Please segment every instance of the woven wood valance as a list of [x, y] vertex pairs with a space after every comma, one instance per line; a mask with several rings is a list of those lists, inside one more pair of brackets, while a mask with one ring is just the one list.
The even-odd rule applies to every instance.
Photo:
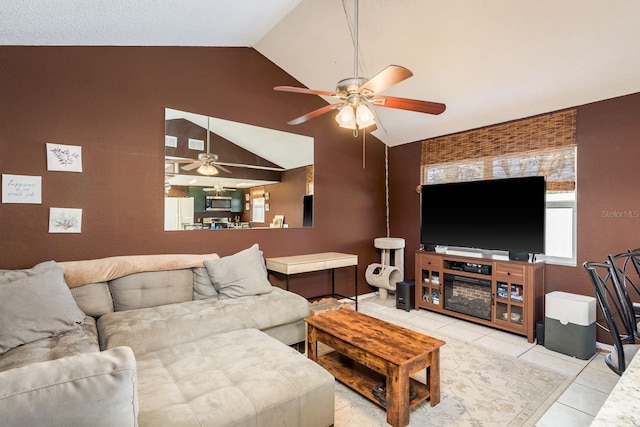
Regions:
[[429, 139], [422, 142], [422, 165], [469, 159], [564, 146], [575, 144], [576, 116], [576, 108], [534, 117], [463, 132]]
[[[445, 182], [495, 178], [496, 164], [505, 162], [505, 158], [516, 158], [520, 155], [523, 164], [533, 158], [545, 167], [536, 168], [538, 174], [544, 174], [548, 180], [548, 189], [575, 189], [575, 171], [573, 163], [576, 151], [571, 159], [571, 147], [575, 148], [576, 134], [576, 109], [570, 109], [529, 118], [426, 140], [422, 141], [421, 178], [422, 185], [428, 183], [428, 176], [436, 171]], [[526, 176], [525, 170], [511, 176]], [[573, 168], [573, 175], [569, 177], [566, 171]], [[443, 177], [442, 173], [450, 175], [450, 179]], [[451, 170], [447, 170], [447, 163], [451, 164]], [[482, 173], [478, 174], [477, 168], [482, 168]]]

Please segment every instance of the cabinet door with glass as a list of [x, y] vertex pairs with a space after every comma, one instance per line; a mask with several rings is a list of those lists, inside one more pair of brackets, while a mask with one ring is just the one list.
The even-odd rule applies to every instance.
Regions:
[[498, 262], [497, 261], [495, 275], [495, 322], [503, 322], [511, 328], [524, 328], [525, 312], [525, 297], [524, 274], [524, 266]]
[[416, 305], [424, 307], [435, 306], [440, 307], [442, 284], [442, 257], [425, 254], [419, 254], [416, 266]]

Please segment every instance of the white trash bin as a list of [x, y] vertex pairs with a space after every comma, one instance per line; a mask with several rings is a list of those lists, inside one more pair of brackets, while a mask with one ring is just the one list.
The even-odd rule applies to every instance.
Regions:
[[545, 295], [545, 312], [544, 345], [547, 349], [558, 352], [584, 360], [589, 360], [596, 352], [596, 299], [592, 297], [557, 291]]

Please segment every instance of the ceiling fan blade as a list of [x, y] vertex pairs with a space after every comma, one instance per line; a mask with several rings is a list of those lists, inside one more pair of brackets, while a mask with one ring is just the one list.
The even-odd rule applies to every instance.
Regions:
[[175, 164], [186, 163], [192, 163], [198, 161], [194, 159], [173, 159], [167, 158], [166, 160], [165, 158], [165, 163], [171, 163]]
[[290, 125], [295, 125], [300, 124], [306, 121], [319, 116], [328, 112], [344, 104], [341, 102], [339, 103], [330, 104], [306, 114], [302, 116], [287, 122]]
[[280, 91], [297, 93], [306, 94], [311, 94], [315, 95], [324, 96], [335, 97], [336, 95], [335, 93], [327, 91], [316, 90], [304, 88], [288, 86], [278, 86], [273, 88], [275, 89], [273, 90]]
[[227, 173], [231, 174], [232, 172], [230, 170], [223, 166], [218, 163], [215, 163], [215, 167], [216, 167], [226, 173]]
[[414, 75], [411, 71], [404, 67], [396, 65], [389, 65], [358, 88], [358, 93], [371, 93], [375, 94], [381, 92], [390, 87]]
[[279, 167], [264, 166], [254, 165], [242, 164], [223, 162], [216, 162], [216, 166], [220, 165], [220, 164], [231, 167], [238, 168], [242, 168], [262, 170], [268, 170], [281, 172], [286, 171], [286, 169]]
[[376, 96], [369, 101], [374, 105], [381, 107], [400, 109], [413, 111], [430, 114], [438, 115], [445, 111], [447, 105], [440, 103], [395, 97], [383, 96]]
[[181, 167], [182, 170], [190, 171], [191, 170], [197, 169], [201, 164], [201, 162], [197, 161], [188, 165], [182, 166]]

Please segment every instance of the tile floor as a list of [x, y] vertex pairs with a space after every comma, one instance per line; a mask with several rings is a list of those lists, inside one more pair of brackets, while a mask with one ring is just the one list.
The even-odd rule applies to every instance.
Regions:
[[437, 330], [440, 334], [449, 335], [458, 339], [486, 347], [545, 367], [576, 378], [573, 382], [536, 424], [537, 427], [572, 427], [589, 426], [594, 417], [617, 382], [619, 377], [606, 366], [603, 354], [599, 352], [590, 360], [583, 360], [548, 350], [543, 346], [527, 342], [527, 338], [421, 309], [408, 312], [395, 308], [394, 296], [390, 295], [385, 303], [373, 294], [359, 297], [359, 311], [391, 322], [395, 319], [403, 321], [427, 334], [431, 331]]

